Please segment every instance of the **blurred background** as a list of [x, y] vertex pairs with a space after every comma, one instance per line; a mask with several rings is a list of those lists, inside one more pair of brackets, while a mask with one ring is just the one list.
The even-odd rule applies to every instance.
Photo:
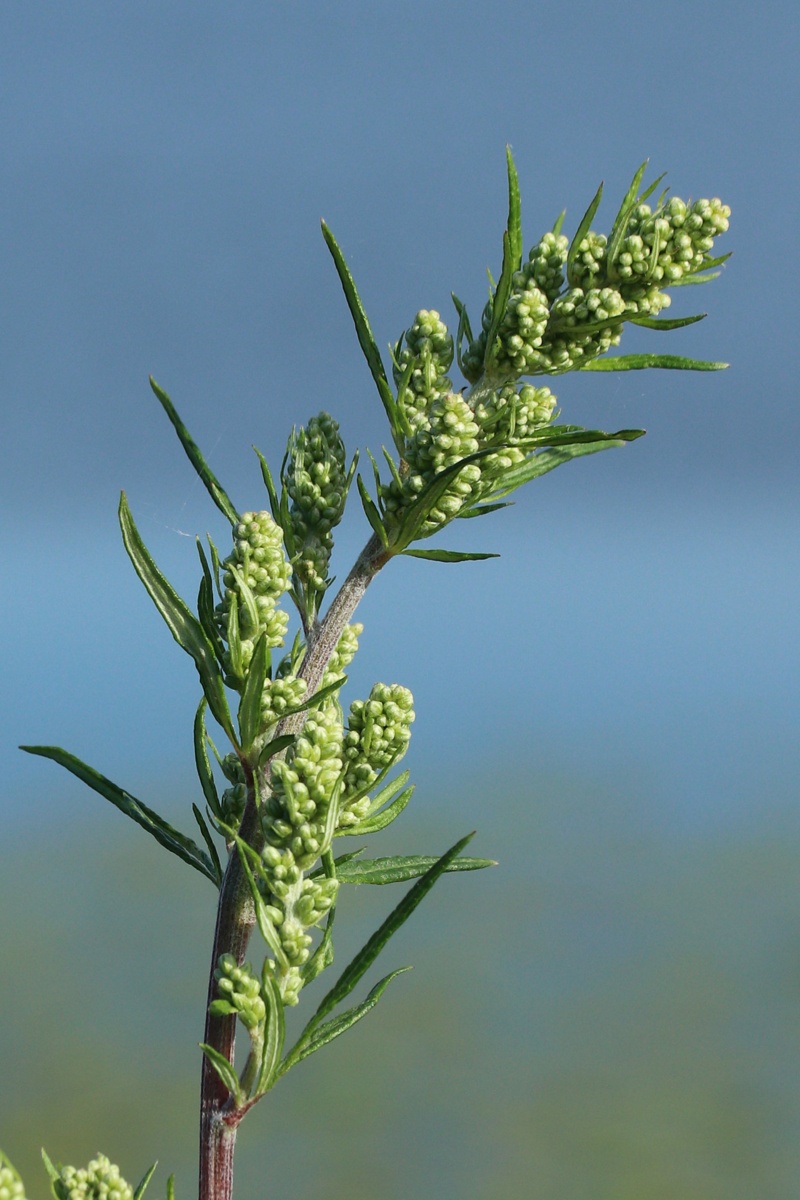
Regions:
[[[446, 533], [445, 546], [501, 552], [500, 560], [454, 566], [400, 560], [374, 583], [359, 615], [367, 625], [349, 694], [395, 679], [414, 690], [418, 718], [408, 763], [419, 786], [412, 806], [374, 852], [440, 851], [475, 827], [474, 852], [500, 860], [492, 872], [446, 879], [385, 953], [384, 970], [413, 961], [366, 1023], [292, 1074], [242, 1127], [238, 1196], [468, 1200], [790, 1200], [800, 1187], [800, 910], [798, 552], [796, 313], [776, 306], [768, 266], [797, 262], [798, 12], [788, 1], [736, 7], [521, 3], [212, 2], [54, 3], [0, 5], [2, 512], [3, 767], [0, 803], [0, 1142], [39, 1197], [47, 1191], [37, 1155], [80, 1164], [101, 1148], [135, 1181], [156, 1156], [184, 1199], [195, 1190], [196, 1088], [214, 891], [54, 764], [19, 754], [18, 742], [62, 744], [191, 832], [191, 726], [199, 686], [132, 573], [115, 524], [121, 486], [155, 559], [185, 597], [196, 595], [195, 533], [226, 531], [148, 389], [149, 372], [166, 388], [238, 507], [266, 506], [252, 442], [278, 467], [289, 428], [325, 407], [340, 420], [347, 445], [380, 449], [387, 432], [317, 221], [326, 218], [349, 259], [380, 345], [395, 340], [421, 306], [449, 313], [452, 288], [479, 314], [489, 266], [498, 271], [505, 211], [504, 144], [512, 144], [521, 178], [526, 246], [536, 241], [565, 205], [571, 234], [602, 178], [607, 197], [595, 224], [604, 229], [642, 159], [683, 198], [719, 195], [732, 206], [731, 263], [711, 286], [677, 291], [670, 316], [709, 310], [708, 321], [669, 335], [627, 330], [622, 346], [730, 361], [726, 373], [573, 375], [556, 382], [563, 419], [602, 428], [647, 427], [645, 440], [565, 467], [520, 492], [514, 509]], [[396, 890], [360, 888], [345, 895], [336, 955], [342, 964], [398, 897]], [[334, 562], [341, 577], [369, 531], [355, 502]]]

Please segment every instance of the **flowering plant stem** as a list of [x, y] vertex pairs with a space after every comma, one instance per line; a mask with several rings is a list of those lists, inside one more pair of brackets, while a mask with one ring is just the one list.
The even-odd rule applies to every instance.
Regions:
[[[600, 201], [599, 188], [570, 244], [561, 231], [563, 214], [524, 258], [516, 168], [508, 152], [508, 216], [500, 270], [474, 335], [465, 304], [453, 296], [459, 324], [454, 338], [436, 310], [422, 309], [391, 349], [388, 373], [349, 268], [329, 227], [322, 226], [364, 357], [383, 406], [396, 459], [384, 448], [388, 477], [372, 456], [373, 492], [347, 458], [337, 422], [323, 411], [291, 433], [277, 480], [258, 452], [269, 507], [239, 512], [210, 468], [167, 394], [151, 379], [151, 386], [201, 481], [232, 529], [227, 555], [197, 540], [201, 577], [195, 615], [153, 562], [123, 493], [118, 511], [123, 543], [137, 574], [174, 639], [194, 662], [202, 692], [193, 727], [194, 756], [204, 807], [191, 806], [201, 837], [199, 844], [99, 771], [58, 746], [22, 747], [65, 767], [219, 889], [206, 1007], [200, 1102], [200, 1200], [231, 1200], [236, 1132], [243, 1118], [294, 1066], [352, 1028], [372, 1011], [403, 966], [383, 976], [360, 1002], [341, 1008], [391, 939], [445, 873], [493, 867], [492, 860], [464, 856], [470, 833], [441, 854], [362, 858], [363, 847], [334, 855], [334, 839], [375, 835], [399, 817], [414, 793], [407, 770], [387, 779], [406, 751], [415, 717], [411, 692], [400, 684], [375, 683], [367, 697], [343, 708], [341, 695], [363, 626], [351, 620], [371, 581], [392, 557], [403, 555], [452, 565], [496, 556], [422, 544], [455, 521], [496, 513], [519, 487], [574, 459], [633, 442], [643, 430], [609, 432], [558, 423], [554, 393], [523, 379], [590, 370], [717, 370], [726, 364], [656, 354], [606, 355], [619, 344], [625, 322], [664, 332], [692, 324], [702, 317], [658, 318], [671, 301], [666, 289], [710, 280], [726, 257], [712, 258], [713, 239], [727, 229], [729, 210], [718, 200], [646, 202], [659, 182], [640, 193], [646, 163], [636, 172], [608, 236], [590, 229]], [[333, 925], [340, 896], [351, 885], [381, 886], [414, 882], [322, 997], [292, 1046], [285, 1048], [285, 1013], [333, 962]], [[103, 1154], [81, 1169], [55, 1165], [44, 1155], [54, 1200], [141, 1200], [153, 1167], [134, 1190]], [[372, 534], [322, 618], [335, 529], [342, 519], [353, 479]], [[0, 1200], [26, 1200], [20, 1176], [0, 1152]], [[256, 926], [265, 950], [260, 972], [245, 960]], [[237, 1024], [247, 1032], [249, 1051], [240, 1070], [235, 1062]], [[231, 747], [221, 755], [206, 727], [210, 716]], [[449, 375], [455, 359], [466, 383], [455, 387]], [[289, 600], [300, 624], [291, 642]]]
[[[215, 969], [221, 955], [229, 953], [242, 965], [255, 922], [251, 892], [238, 855], [230, 855], [220, 889], [211, 960], [204, 1041], [233, 1064], [237, 1021], [234, 1014], [213, 1015], [210, 1008], [216, 993]], [[232, 1097], [206, 1055], [201, 1067], [199, 1200], [229, 1200], [232, 1195], [235, 1144], [238, 1125], [250, 1105], [231, 1108]], [[374, 576], [389, 559], [377, 535], [372, 534], [331, 604], [323, 621], [315, 624], [310, 634], [306, 653], [299, 675], [306, 680], [310, 693], [317, 689], [329, 659]], [[246, 804], [240, 835], [248, 844], [258, 847], [256, 793], [252, 778], [248, 783]], [[292, 714], [279, 724], [278, 735], [299, 732], [303, 714]]]

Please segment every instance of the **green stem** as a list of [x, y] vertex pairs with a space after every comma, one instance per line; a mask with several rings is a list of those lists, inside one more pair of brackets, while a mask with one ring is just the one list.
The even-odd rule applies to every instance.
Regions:
[[[241, 966], [254, 924], [254, 913], [248, 883], [237, 852], [231, 852], [221, 886], [209, 976], [204, 1042], [223, 1054], [233, 1065], [235, 1048], [236, 1015], [212, 1016], [208, 1009], [216, 994], [215, 968], [221, 955], [230, 953]], [[205, 1055], [202, 1066], [201, 1089], [199, 1200], [232, 1200], [233, 1168], [237, 1126], [251, 1104], [238, 1109]], [[373, 577], [391, 556], [386, 552], [377, 536], [373, 536], [364, 548], [321, 622], [312, 629], [300, 674], [307, 682], [309, 695], [317, 689], [332, 653]], [[251, 778], [240, 833], [246, 843], [259, 851], [261, 836], [255, 782]], [[303, 712], [288, 716], [279, 726], [276, 735], [300, 732], [307, 714]], [[269, 791], [269, 762], [259, 770], [258, 791], [262, 804]]]

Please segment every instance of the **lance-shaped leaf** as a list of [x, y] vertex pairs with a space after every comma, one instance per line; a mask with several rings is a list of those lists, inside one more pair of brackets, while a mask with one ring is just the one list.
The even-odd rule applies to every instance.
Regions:
[[156, 1160], [151, 1166], [139, 1182], [134, 1191], [133, 1200], [141, 1200], [158, 1164]]
[[397, 428], [396, 402], [388, 382], [382, 360], [363, 305], [353, 279], [340, 248], [328, 226], [322, 220], [321, 225], [323, 236], [333, 259], [355, 327], [359, 343], [375, 383], [393, 431]]
[[262, 970], [262, 993], [267, 1011], [266, 1023], [264, 1033], [264, 1046], [254, 1094], [260, 1096], [268, 1091], [275, 1079], [283, 1049], [285, 1034], [284, 1007], [279, 988], [267, 959]]
[[630, 324], [658, 331], [668, 331], [689, 326], [700, 321], [708, 315], [704, 313], [680, 318], [666, 318], [634, 317], [629, 319]]
[[211, 712], [235, 745], [235, 737], [228, 707], [222, 675], [212, 646], [201, 625], [156, 566], [141, 538], [123, 492], [119, 508], [119, 518], [125, 547], [137, 573], [176, 641], [194, 660]]
[[[424, 875], [439, 860], [434, 856], [418, 855], [385, 857], [367, 860], [359, 859], [340, 865], [337, 870], [337, 878], [344, 883], [381, 885], [400, 882], [406, 882]], [[457, 857], [446, 868], [446, 872], [471, 871], [478, 870], [497, 865], [494, 860], [465, 857]]]
[[457, 515], [459, 519], [470, 519], [489, 514], [507, 507], [513, 506], [513, 502], [497, 502], [499, 503], [479, 504], [474, 507], [462, 510]]
[[69, 771], [151, 834], [161, 845], [217, 884], [218, 880], [216, 869], [208, 855], [191, 839], [175, 829], [154, 811], [126, 791], [73, 755], [58, 747], [24, 745], [19, 748], [28, 753], [48, 758]]
[[313, 1053], [348, 1030], [365, 1016], [375, 1007], [391, 981], [399, 975], [413, 969], [407, 966], [396, 969], [377, 983], [362, 1003], [349, 1009], [336, 1018], [321, 1025], [308, 1040], [296, 1046], [282, 1068], [281, 1075], [291, 1066]]
[[352, 991], [394, 934], [406, 921], [442, 875], [470, 841], [475, 833], [471, 833], [460, 840], [435, 862], [408, 892], [347, 966], [338, 980], [323, 999], [284, 1062], [284, 1068], [296, 1061], [296, 1053], [300, 1047], [309, 1041], [327, 1015]]
[[463, 365], [462, 348], [465, 337], [468, 345], [474, 341], [471, 325], [466, 307], [456, 294], [451, 292], [451, 296], [458, 315], [459, 320], [455, 342], [457, 362], [460, 370], [464, 373]]
[[513, 274], [520, 269], [522, 256], [521, 209], [518, 177], [511, 153], [507, 146], [508, 195], [509, 199], [507, 226], [503, 239], [503, 260], [500, 278], [494, 293], [492, 308], [492, 320], [487, 336], [484, 366], [488, 373], [496, 353], [496, 340], [499, 327], [505, 313], [512, 287]]
[[229, 1093], [234, 1097], [237, 1107], [241, 1107], [245, 1099], [239, 1078], [234, 1068], [227, 1058], [212, 1046], [200, 1042], [200, 1047]]
[[[517, 466], [509, 469], [498, 478], [491, 494], [492, 498], [505, 497], [522, 485], [576, 458], [595, 453], [610, 448], [622, 446], [634, 438], [629, 436], [623, 438], [609, 435], [608, 439], [576, 444], [544, 450], [532, 456]], [[644, 431], [621, 431], [629, 434], [642, 435]]]
[[248, 670], [238, 710], [239, 729], [242, 749], [246, 755], [261, 731], [262, 715], [262, 701], [269, 663], [269, 648], [266, 636], [262, 634], [256, 643]]
[[723, 362], [697, 360], [679, 356], [644, 353], [600, 358], [589, 361], [577, 369], [584, 371], [621, 371], [645, 369], [666, 369], [708, 371], [726, 369], [730, 364]]
[[630, 213], [638, 201], [638, 193], [641, 182], [649, 161], [645, 160], [637, 170], [629, 187], [621, 203], [613, 224], [608, 240], [606, 254], [606, 260], [610, 268], [609, 272], [610, 278], [617, 278], [615, 267], [619, 249], [626, 232]]
[[357, 477], [357, 484], [364, 511], [371, 526], [380, 539], [385, 549], [389, 546], [389, 540], [387, 532], [376, 505], [370, 496], [360, 474]]
[[[407, 771], [376, 797], [368, 814], [356, 824], [338, 830], [337, 836], [360, 836], [377, 832], [386, 827], [398, 817], [410, 801], [415, 789], [415, 785], [406, 786], [391, 802], [386, 802], [408, 778], [409, 774]], [[345, 857], [345, 861], [349, 861], [349, 857], [355, 857], [355, 855]], [[341, 860], [337, 859], [337, 866]]]
[[583, 217], [569, 249], [566, 262], [566, 274], [570, 285], [574, 286], [573, 274], [572, 269], [578, 254], [581, 242], [590, 230], [591, 224], [601, 201], [604, 186], [602, 181]]
[[195, 716], [193, 731], [195, 765], [205, 800], [215, 817], [222, 819], [223, 815], [216, 786], [211, 767], [207, 749], [208, 741], [205, 720], [206, 698], [202, 697]]
[[428, 560], [449, 563], [456, 563], [482, 560], [499, 557], [499, 554], [491, 553], [450, 551], [443, 549], [409, 549], [401, 552], [405, 555]]
[[170, 398], [151, 376], [150, 385], [172, 424], [191, 463], [216, 505], [233, 526], [238, 522], [239, 516], [228, 496], [210, 468], [177, 412]]
[[217, 849], [210, 831], [206, 822], [200, 810], [197, 805], [193, 803], [192, 808], [194, 817], [209, 851], [209, 855], [215, 870], [217, 887], [222, 883], [223, 872]]

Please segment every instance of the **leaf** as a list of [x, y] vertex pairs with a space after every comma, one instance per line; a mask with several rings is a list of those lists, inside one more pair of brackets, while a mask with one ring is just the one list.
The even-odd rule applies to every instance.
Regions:
[[[386, 857], [367, 860], [360, 859], [340, 866], [337, 871], [337, 878], [344, 883], [381, 885], [408, 881], [421, 876], [439, 861], [435, 856], [412, 855]], [[446, 872], [471, 871], [497, 865], [494, 860], [476, 858], [458, 857], [446, 868]]]
[[517, 265], [514, 269], [519, 269], [522, 260], [523, 246], [521, 223], [521, 205], [518, 175], [510, 148], [507, 144], [506, 150], [509, 204], [507, 226], [513, 255]]
[[460, 840], [435, 862], [408, 892], [347, 966], [338, 980], [325, 996], [303, 1031], [297, 1045], [307, 1041], [323, 1020], [355, 987], [393, 935], [411, 915], [450, 864], [462, 851], [475, 834], [471, 833]]
[[207, 702], [204, 696], [200, 702], [195, 717], [193, 730], [194, 740], [194, 756], [197, 773], [206, 802], [214, 815], [218, 818], [222, 818], [222, 811], [207, 751], [207, 735], [205, 723], [205, 711]]
[[280, 991], [267, 959], [262, 972], [262, 994], [266, 1003], [267, 1013], [263, 1053], [255, 1090], [255, 1095], [264, 1095], [274, 1082], [283, 1049], [285, 1035], [284, 1006]]
[[360, 836], [377, 832], [386, 827], [399, 816], [410, 800], [415, 789], [414, 784], [402, 791], [396, 799], [385, 807], [368, 815], [356, 824], [339, 830], [337, 836]]
[[284, 734], [273, 739], [264, 746], [259, 754], [258, 767], [263, 768], [270, 759], [280, 753], [294, 743], [296, 736], [295, 734]]
[[504, 508], [512, 506], [512, 502], [499, 502], [490, 504], [481, 504], [471, 509], [459, 511], [457, 515], [459, 519], [470, 519], [486, 515]]
[[401, 552], [405, 555], [427, 560], [451, 563], [482, 560], [500, 557], [500, 554], [488, 553], [447, 551], [443, 549], [419, 550], [410, 549]]
[[671, 355], [647, 354], [635, 354], [594, 359], [577, 369], [584, 371], [622, 371], [653, 368], [707, 371], [724, 369], [728, 367], [729, 363], [697, 360]]
[[378, 510], [367, 490], [360, 473], [357, 477], [357, 484], [365, 514], [372, 528], [381, 540], [384, 548], [388, 548], [388, 535]]
[[603, 183], [601, 182], [577, 230], [569, 249], [566, 262], [566, 270], [567, 278], [571, 286], [575, 286], [572, 277], [572, 267], [577, 256], [579, 247], [583, 239], [589, 231], [602, 197]]
[[123, 492], [120, 499], [119, 518], [125, 548], [139, 577], [178, 644], [193, 658], [212, 714], [236, 746], [222, 675], [212, 646], [198, 621], [159, 570], [141, 539]]
[[[492, 497], [504, 497], [531, 480], [538, 477], [575, 458], [624, 445], [633, 438], [615, 438], [610, 435], [608, 440], [576, 444], [543, 450], [500, 476], [497, 480], [494, 489], [491, 493]], [[645, 431], [634, 431], [639, 436]]]
[[290, 1065], [302, 1060], [345, 1032], [359, 1021], [375, 1007], [391, 981], [399, 975], [413, 969], [410, 967], [401, 967], [392, 972], [377, 983], [362, 1003], [349, 1009], [338, 1017], [322, 1025], [301, 1047]]
[[68, 770], [151, 834], [161, 845], [217, 884], [216, 870], [208, 855], [189, 838], [172, 827], [153, 810], [73, 755], [58, 747], [24, 745], [19, 748], [28, 753], [50, 759]]
[[215, 868], [217, 887], [222, 883], [223, 872], [217, 849], [210, 832], [201, 812], [197, 805], [193, 803], [192, 808], [195, 819], [208, 849], [210, 858]]
[[171, 1173], [167, 1180], [166, 1190], [167, 1194], [167, 1200], [175, 1200], [175, 1175]]
[[[463, 458], [452, 464], [436, 475], [425, 487], [413, 503], [408, 507], [399, 526], [394, 530], [389, 547], [394, 554], [400, 553], [419, 537], [421, 531], [433, 508], [460, 472], [467, 466], [481, 459], [489, 454], [496, 453], [496, 449], [487, 447]], [[440, 526], [421, 536], [430, 536], [444, 526]]]
[[228, 1059], [212, 1046], [200, 1042], [200, 1047], [224, 1085], [235, 1100], [237, 1107], [241, 1106], [244, 1100], [244, 1096], [238, 1075]]
[[464, 338], [466, 337], [468, 345], [472, 343], [474, 339], [466, 307], [456, 294], [451, 292], [451, 297], [459, 318], [459, 322], [455, 342], [458, 365], [463, 374], [462, 347]]
[[653, 330], [668, 331], [688, 326], [698, 322], [705, 318], [707, 313], [687, 317], [667, 319], [644, 317], [634, 317], [629, 319], [628, 323]]
[[156, 1160], [151, 1166], [139, 1182], [134, 1191], [133, 1200], [141, 1200], [142, 1197], [155, 1171], [158, 1164]]
[[629, 216], [638, 199], [638, 191], [649, 161], [646, 159], [637, 170], [629, 187], [622, 201], [608, 238], [606, 257], [608, 263], [615, 264], [621, 243], [625, 235]]
[[397, 425], [396, 404], [388, 382], [375, 339], [354, 281], [340, 248], [327, 224], [322, 220], [321, 225], [323, 236], [333, 259], [356, 330], [359, 343], [379, 393], [393, 431]]
[[265, 457], [256, 447], [253, 447], [259, 459], [263, 479], [268, 495], [272, 515], [274, 520], [279, 524], [280, 508], [277, 492], [275, 485], [269, 466]]
[[239, 516], [227, 494], [211, 470], [178, 414], [170, 398], [151, 376], [149, 381], [151, 388], [168, 416], [191, 463], [215, 504], [234, 526], [239, 520]]
[[263, 633], [256, 643], [246, 677], [238, 710], [239, 732], [243, 753], [248, 754], [261, 730], [262, 716], [262, 701], [265, 683], [267, 677], [269, 648], [266, 637]]
[[679, 279], [672, 281], [668, 284], [670, 288], [693, 285], [697, 285], [706, 283], [718, 278], [721, 273], [720, 271], [711, 271], [705, 272], [700, 268], [695, 272], [688, 272]]
[[56, 1200], [62, 1200], [63, 1188], [61, 1185], [61, 1174], [51, 1161], [43, 1147], [41, 1153], [42, 1159], [51, 1184], [51, 1192]]
[[229, 829], [230, 839], [236, 844], [241, 864], [249, 885], [255, 911], [256, 920], [263, 938], [269, 948], [283, 967], [288, 967], [288, 962], [273, 922], [266, 910], [266, 905], [256, 884], [252, 870], [247, 860], [248, 852], [255, 854], [233, 829]]
[[495, 355], [497, 334], [507, 306], [512, 287], [513, 275], [520, 269], [522, 256], [522, 243], [519, 183], [517, 174], [510, 148], [506, 147], [509, 201], [507, 223], [507, 227], [503, 237], [503, 259], [501, 273], [493, 298], [491, 324], [487, 334], [484, 368], [488, 370]]

